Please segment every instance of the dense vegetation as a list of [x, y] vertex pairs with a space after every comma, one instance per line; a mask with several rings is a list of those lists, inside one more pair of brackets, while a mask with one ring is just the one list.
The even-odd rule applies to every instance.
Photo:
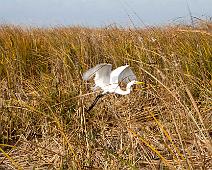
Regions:
[[[127, 169], [212, 169], [211, 160], [212, 147], [211, 142], [212, 120], [211, 116], [212, 108], [212, 34], [210, 29], [194, 28], [183, 26], [137, 29], [125, 29], [112, 27], [97, 29], [91, 29], [78, 27], [66, 28], [24, 28], [16, 26], [0, 26], [0, 169], [31, 169], [35, 168], [46, 169]], [[140, 81], [144, 81], [144, 85], [137, 85], [132, 93], [126, 96], [108, 95], [101, 99], [89, 114], [84, 110], [92, 103], [98, 93], [92, 92], [92, 81], [87, 83], [82, 80], [82, 73], [92, 66], [103, 62], [111, 63], [114, 68], [125, 64], [129, 64]]]

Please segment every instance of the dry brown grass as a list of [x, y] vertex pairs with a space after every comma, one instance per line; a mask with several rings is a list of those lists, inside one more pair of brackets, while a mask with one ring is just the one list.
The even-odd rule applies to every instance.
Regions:
[[[15, 26], [0, 26], [0, 33], [0, 169], [212, 169], [211, 158], [212, 148], [211, 143], [212, 123], [211, 119], [212, 107], [212, 82], [211, 78], [212, 68], [212, 35], [210, 31], [182, 26], [139, 29], [123, 29], [114, 27], [98, 29], [92, 29], [77, 27], [44, 29], [34, 28], [26, 29]], [[90, 83], [84, 83], [81, 77], [83, 72], [95, 65], [104, 62], [111, 63], [115, 67], [128, 63], [136, 74], [139, 80], [146, 83], [137, 87], [130, 95], [124, 96], [108, 95], [101, 99], [90, 113], [86, 113], [85, 108], [91, 104], [97, 93], [92, 93]]]

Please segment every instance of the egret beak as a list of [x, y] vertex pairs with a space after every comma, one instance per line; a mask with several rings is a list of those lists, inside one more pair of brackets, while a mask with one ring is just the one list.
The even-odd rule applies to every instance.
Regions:
[[146, 83], [142, 82], [136, 81], [135, 84], [144, 84]]

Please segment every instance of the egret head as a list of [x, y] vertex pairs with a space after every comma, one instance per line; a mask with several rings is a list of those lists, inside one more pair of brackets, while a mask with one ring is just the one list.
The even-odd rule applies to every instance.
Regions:
[[136, 88], [137, 87], [132, 85], [137, 85], [144, 84], [144, 82], [142, 82], [134, 80], [132, 81], [129, 83], [128, 82], [128, 87], [130, 87], [130, 88], [133, 92]]
[[132, 81], [128, 83], [128, 84], [132, 86], [132, 85], [137, 84], [137, 85], [142, 84], [144, 84], [144, 82], [141, 82], [136, 80], [132, 80]]

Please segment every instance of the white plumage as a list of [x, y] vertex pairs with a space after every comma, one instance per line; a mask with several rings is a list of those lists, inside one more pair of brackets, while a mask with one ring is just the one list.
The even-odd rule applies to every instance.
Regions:
[[[103, 92], [102, 94], [111, 93], [116, 93], [122, 95], [126, 95], [130, 93], [131, 91], [131, 86], [134, 84], [139, 84], [141, 83], [135, 80], [137, 79], [136, 77], [132, 70], [130, 69], [129, 65], [121, 66], [112, 71], [112, 66], [111, 64], [101, 63], [103, 64], [99, 64], [85, 72], [83, 75], [83, 79], [86, 80], [88, 80], [95, 76], [94, 80], [95, 82], [94, 90], [98, 89], [96, 88], [100, 88], [104, 91]], [[120, 82], [124, 82], [127, 83], [126, 90], [122, 90], [119, 85]]]

